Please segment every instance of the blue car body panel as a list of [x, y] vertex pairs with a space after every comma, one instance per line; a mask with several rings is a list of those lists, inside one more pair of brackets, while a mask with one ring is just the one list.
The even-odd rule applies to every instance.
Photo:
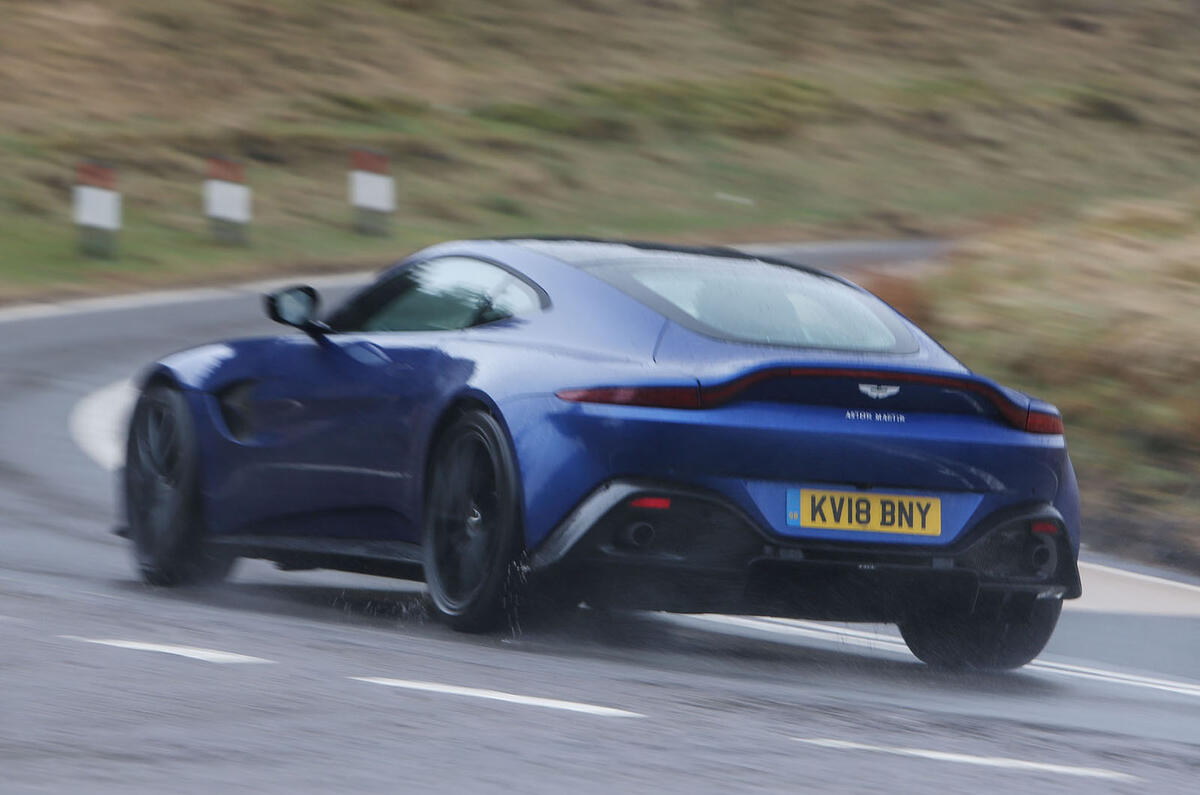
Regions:
[[[413, 255], [383, 275], [440, 256], [466, 256], [502, 264], [535, 282], [550, 299], [544, 311], [460, 331], [331, 334], [323, 343], [297, 332], [206, 345], [163, 358], [143, 378], [166, 377], [185, 390], [197, 422], [205, 524], [212, 535], [252, 532], [419, 541], [425, 469], [433, 434], [449, 408], [464, 399], [490, 409], [507, 430], [519, 468], [527, 548], [535, 549], [592, 491], [617, 478], [635, 478], [707, 489], [737, 506], [767, 534], [791, 538], [935, 547], [951, 545], [985, 517], [1010, 505], [1053, 504], [1061, 514], [1074, 550], [1079, 542], [1078, 494], [1063, 436], [1021, 431], [963, 397], [931, 395], [936, 411], [907, 411], [901, 423], [876, 408], [805, 403], [796, 384], [757, 385], [736, 401], [701, 410], [579, 403], [556, 398], [559, 389], [607, 385], [720, 387], [768, 368], [852, 368], [935, 376], [954, 376], [1000, 390], [1019, 407], [1045, 406], [973, 374], [917, 328], [905, 322], [917, 342], [915, 353], [873, 354], [741, 344], [711, 338], [679, 325], [585, 271], [515, 241], [467, 241], [436, 246]], [[937, 536], [799, 528], [786, 522], [787, 490], [801, 486], [941, 497], [944, 530]], [[256, 419], [252, 434], [239, 434], [230, 424], [228, 403], [241, 384]]]
[[[824, 407], [742, 405], [707, 411], [675, 410], [617, 406], [555, 407], [549, 400], [515, 411], [549, 418], [548, 427], [530, 421], [537, 433], [514, 437], [526, 485], [527, 537], [535, 546], [573, 505], [607, 478], [628, 477], [696, 484], [724, 494], [758, 522], [781, 536], [947, 546], [980, 518], [1004, 506], [1022, 502], [1054, 502], [1059, 490], [1059, 477], [1065, 462], [1062, 437], [1039, 439], [1031, 454], [1028, 434], [981, 419], [942, 416], [916, 419], [901, 426], [856, 423], [845, 419], [845, 411]], [[820, 484], [832, 488], [864, 483], [879, 491], [940, 496], [945, 504], [954, 503], [958, 510], [943, 512], [944, 530], [939, 537], [804, 529], [786, 525], [786, 488]]]

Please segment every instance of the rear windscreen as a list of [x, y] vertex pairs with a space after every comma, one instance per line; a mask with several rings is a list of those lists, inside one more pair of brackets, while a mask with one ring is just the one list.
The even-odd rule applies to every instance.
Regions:
[[682, 254], [675, 255], [655, 254], [644, 259], [632, 258], [589, 265], [584, 269], [688, 328], [722, 339], [759, 344], [869, 352], [913, 352], [918, 345], [897, 314], [878, 299], [827, 275], [757, 260]]

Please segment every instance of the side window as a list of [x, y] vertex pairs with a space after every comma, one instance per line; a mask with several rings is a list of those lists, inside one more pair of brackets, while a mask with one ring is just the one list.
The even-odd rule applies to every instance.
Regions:
[[529, 285], [503, 269], [485, 262], [465, 257], [447, 257], [413, 265], [390, 279], [358, 295], [329, 319], [334, 331], [416, 331], [461, 329], [536, 311], [542, 306], [537, 292]]
[[497, 285], [488, 297], [488, 304], [476, 325], [532, 313], [541, 309], [541, 299], [535, 290], [528, 284], [506, 272], [506, 279]]

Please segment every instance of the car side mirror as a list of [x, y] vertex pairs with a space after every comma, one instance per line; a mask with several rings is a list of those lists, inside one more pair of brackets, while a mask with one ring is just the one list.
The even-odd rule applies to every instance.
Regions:
[[316, 289], [307, 285], [296, 285], [263, 296], [266, 315], [273, 321], [300, 329], [321, 342], [329, 328], [325, 324], [316, 319], [320, 303], [319, 295]]

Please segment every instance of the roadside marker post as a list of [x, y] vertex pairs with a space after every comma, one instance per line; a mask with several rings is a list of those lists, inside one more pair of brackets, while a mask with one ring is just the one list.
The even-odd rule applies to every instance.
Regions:
[[112, 258], [116, 253], [117, 234], [121, 227], [122, 215], [121, 197], [116, 188], [116, 170], [112, 166], [96, 161], [85, 161], [77, 167], [75, 184], [73, 188], [73, 215], [75, 224], [79, 227], [79, 247], [81, 252], [89, 257]]
[[351, 168], [348, 179], [349, 199], [354, 211], [354, 228], [361, 234], [383, 236], [389, 234], [391, 217], [395, 210], [395, 191], [387, 157], [379, 152], [366, 149], [356, 149], [351, 151]]
[[245, 183], [243, 163], [217, 156], [208, 159], [207, 176], [203, 187], [204, 207], [214, 238], [221, 242], [229, 244], [244, 245], [248, 242], [247, 230], [251, 220], [252, 191]]

